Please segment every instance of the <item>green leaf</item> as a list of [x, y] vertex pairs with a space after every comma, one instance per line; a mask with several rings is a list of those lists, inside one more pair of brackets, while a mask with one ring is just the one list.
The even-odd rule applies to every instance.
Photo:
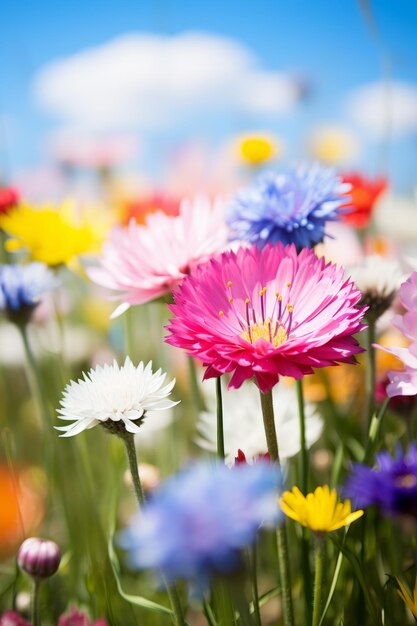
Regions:
[[383, 626], [381, 611], [370, 592], [370, 588], [364, 576], [361, 565], [357, 557], [347, 546], [342, 543], [340, 543], [330, 535], [331, 539], [348, 560], [351, 566], [362, 589], [367, 607], [374, 623], [378, 626]]
[[117, 589], [121, 597], [129, 603], [143, 608], [153, 612], [162, 613], [173, 616], [174, 614], [172, 610], [165, 606], [147, 599], [141, 596], [131, 595], [124, 592], [121, 586], [120, 577], [120, 565], [113, 546], [113, 536], [111, 533], [108, 543], [108, 551], [110, 562], [116, 583]]

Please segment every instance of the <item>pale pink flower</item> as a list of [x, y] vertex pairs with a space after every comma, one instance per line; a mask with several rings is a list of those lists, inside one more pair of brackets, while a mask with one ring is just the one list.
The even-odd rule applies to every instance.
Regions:
[[168, 328], [171, 334], [165, 339], [170, 344], [185, 349], [188, 354], [200, 358], [207, 367], [205, 378], [217, 377], [224, 373], [233, 373], [228, 387], [237, 388], [246, 380], [254, 377], [260, 389], [265, 392], [271, 389], [282, 375], [298, 379], [313, 372], [313, 368], [331, 365], [341, 362], [355, 363], [354, 355], [363, 350], [353, 335], [365, 327], [360, 323], [366, 309], [357, 305], [362, 295], [352, 281], [344, 276], [343, 269], [319, 259], [313, 250], [305, 248], [298, 255], [294, 245], [284, 246], [279, 242], [259, 250], [257, 246], [226, 252], [200, 266], [185, 279], [174, 293], [175, 304], [170, 307], [174, 315]]
[[404, 365], [404, 369], [399, 371], [388, 371], [388, 377], [390, 382], [386, 389], [387, 395], [390, 397], [405, 395], [410, 396], [417, 395], [417, 272], [413, 272], [409, 278], [400, 286], [400, 296], [401, 302], [406, 311], [403, 315], [395, 315], [392, 321], [393, 325], [400, 330], [411, 343], [408, 348], [398, 347], [388, 348], [375, 344], [376, 347], [389, 353], [400, 359]]
[[193, 202], [183, 199], [178, 216], [171, 216], [159, 211], [149, 215], [143, 227], [132, 220], [127, 228], [115, 227], [110, 234], [109, 241], [104, 244], [98, 267], [90, 267], [87, 272], [91, 280], [104, 287], [120, 293], [113, 298], [122, 300], [122, 305], [117, 308], [112, 317], [119, 315], [132, 305], [142, 304], [169, 294], [194, 267], [225, 247], [228, 234], [222, 202], [218, 201], [211, 203], [207, 197], [200, 196]]

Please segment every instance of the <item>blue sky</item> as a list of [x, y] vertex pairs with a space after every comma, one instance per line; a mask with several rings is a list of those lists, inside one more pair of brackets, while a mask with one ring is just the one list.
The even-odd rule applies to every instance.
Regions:
[[[311, 87], [311, 96], [287, 114], [272, 120], [256, 114], [215, 116], [210, 120], [204, 119], [204, 126], [183, 123], [150, 136], [160, 146], [199, 131], [216, 141], [245, 128], [269, 126], [290, 145], [298, 145], [313, 126], [325, 122], [344, 123], [346, 97], [353, 89], [381, 79], [384, 59], [389, 58], [392, 78], [417, 85], [417, 3], [413, 0], [379, 0], [372, 3], [372, 13], [379, 36], [373, 36], [358, 2], [351, 0], [301, 0], [244, 2], [212, 0], [208, 3], [160, 0], [153, 2], [124, 1], [119, 3], [94, 0], [85, 3], [63, 0], [58, 3], [34, 0], [0, 4], [0, 22], [2, 26], [0, 51], [0, 174], [13, 175], [19, 168], [33, 166], [45, 159], [43, 140], [45, 135], [62, 125], [63, 121], [40, 107], [33, 98], [33, 82], [35, 74], [52, 60], [70, 56], [82, 50], [103, 44], [124, 33], [142, 32], [172, 35], [188, 31], [198, 31], [231, 37], [239, 41], [255, 55], [264, 69], [295, 73], [306, 78]], [[417, 143], [415, 130], [392, 142], [390, 150], [389, 171], [399, 190], [410, 191], [417, 183]], [[363, 147], [357, 165], [374, 172], [381, 140], [369, 139]]]

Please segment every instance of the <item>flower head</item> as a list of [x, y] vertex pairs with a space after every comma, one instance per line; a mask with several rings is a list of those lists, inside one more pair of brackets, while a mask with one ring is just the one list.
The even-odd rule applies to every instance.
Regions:
[[58, 626], [107, 626], [105, 619], [100, 619], [94, 622], [90, 619], [87, 613], [78, 609], [76, 606], [72, 606], [65, 614], [61, 615], [58, 622]]
[[42, 295], [46, 293], [56, 286], [56, 279], [50, 270], [42, 263], [38, 263], [34, 262], [27, 265], [0, 265], [0, 311], [4, 311], [12, 321], [27, 321], [35, 307], [39, 304]]
[[45, 579], [55, 574], [58, 569], [61, 559], [61, 553], [59, 547], [55, 542], [35, 537], [32, 537], [25, 540], [20, 547], [17, 556], [17, 562], [20, 568], [30, 576], [37, 579]]
[[386, 178], [381, 178], [373, 180], [357, 173], [343, 175], [343, 182], [350, 184], [351, 188], [348, 201], [345, 206], [349, 208], [342, 216], [343, 221], [357, 228], [366, 228], [370, 222], [374, 208], [379, 197], [387, 188], [388, 184]]
[[401, 395], [417, 395], [417, 272], [415, 272], [400, 286], [400, 296], [401, 302], [406, 311], [403, 316], [397, 314], [392, 321], [393, 325], [400, 330], [411, 343], [408, 348], [400, 347], [387, 348], [380, 345], [374, 346], [400, 359], [405, 366], [403, 370], [397, 371], [388, 371], [388, 375], [390, 382], [386, 390], [389, 397]]
[[18, 204], [19, 200], [19, 193], [15, 188], [11, 187], [0, 187], [0, 215], [5, 214]]
[[33, 626], [19, 614], [14, 611], [5, 611], [0, 617], [0, 626]]
[[348, 190], [350, 186], [342, 184], [341, 179], [335, 176], [333, 170], [314, 165], [310, 167], [297, 167], [284, 174], [266, 173], [259, 178], [254, 186], [240, 192], [231, 203], [228, 218], [232, 238], [251, 243], [255, 243], [262, 248], [268, 242], [274, 244], [279, 241], [285, 244], [294, 243], [298, 249], [305, 247], [312, 247], [324, 239], [326, 222], [338, 219], [340, 208], [343, 202], [342, 194]]
[[255, 539], [259, 526], [263, 523], [276, 522], [279, 516], [277, 501], [279, 482], [278, 470], [271, 464], [260, 461], [253, 465], [242, 464], [230, 469], [221, 463], [215, 466], [205, 463], [195, 464], [164, 483], [154, 494], [152, 499], [132, 521], [129, 527], [122, 535], [122, 545], [128, 549], [131, 564], [138, 569], [152, 568], [162, 572], [170, 582], [180, 579], [196, 579], [199, 587], [204, 587], [211, 575], [234, 571], [240, 564], [239, 550], [251, 544]]
[[390, 307], [403, 279], [399, 264], [397, 260], [387, 259], [378, 255], [370, 255], [365, 257], [361, 263], [348, 269], [350, 275], [362, 293], [361, 304], [365, 305], [369, 308], [366, 314], [366, 318], [376, 320]]
[[179, 214], [179, 201], [173, 196], [157, 191], [148, 195], [135, 198], [130, 198], [120, 202], [121, 206], [119, 211], [120, 217], [120, 222], [123, 226], [127, 226], [132, 219], [139, 224], [146, 224], [147, 215], [160, 211], [167, 215], [176, 216]]
[[399, 578], [396, 579], [397, 583], [398, 583], [399, 589], [397, 590], [399, 595], [411, 612], [413, 616], [417, 619], [417, 576], [416, 579], [413, 591], [412, 598], [409, 592], [405, 586]]
[[392, 516], [399, 515], [407, 515], [417, 518], [417, 444], [411, 443], [406, 454], [398, 447], [394, 458], [386, 451], [380, 452], [377, 456], [377, 463], [375, 468], [371, 468], [363, 464], [353, 464], [351, 474], [344, 489], [344, 493], [362, 507], [377, 506], [384, 515]]
[[102, 220], [93, 225], [84, 217], [76, 216], [73, 204], [67, 203], [57, 209], [49, 206], [42, 208], [36, 208], [26, 205], [20, 205], [6, 215], [0, 216], [0, 225], [11, 237], [5, 244], [7, 250], [13, 252], [23, 249], [28, 251], [31, 260], [43, 262], [50, 266], [56, 266], [62, 264], [67, 264], [79, 255], [85, 254], [97, 250], [103, 234], [104, 224]]
[[[255, 385], [243, 385], [239, 391], [232, 390], [223, 392], [223, 417], [226, 458], [228, 463], [232, 463], [239, 449], [249, 459], [268, 452], [262, 419], [259, 413], [259, 395]], [[300, 449], [300, 440], [298, 406], [294, 387], [289, 386], [285, 381], [280, 382], [273, 389], [274, 404], [280, 409], [275, 412], [276, 420], [276, 430], [280, 433], [279, 442], [279, 455], [281, 460], [286, 460], [297, 454]], [[216, 405], [215, 393], [208, 397], [208, 410], [199, 414], [197, 425], [198, 437], [196, 442], [203, 448], [215, 452], [217, 445], [216, 417], [215, 419]], [[305, 410], [305, 422], [307, 446], [310, 447], [321, 435], [323, 423], [314, 406], [306, 403]], [[203, 392], [208, 383], [203, 384]]]
[[212, 206], [207, 198], [200, 197], [193, 203], [183, 200], [178, 216], [170, 216], [158, 211], [148, 216], [144, 227], [131, 220], [128, 228], [117, 227], [112, 230], [109, 240], [103, 247], [103, 253], [99, 260], [99, 266], [89, 268], [87, 272], [91, 280], [104, 287], [120, 293], [117, 297], [124, 302], [113, 315], [120, 313], [130, 306], [145, 303], [170, 293], [195, 265], [206, 260], [224, 247], [227, 239], [227, 232], [222, 205], [218, 201]]
[[238, 388], [245, 380], [254, 377], [261, 391], [268, 391], [277, 383], [280, 376], [299, 378], [312, 372], [314, 367], [322, 367], [340, 362], [355, 362], [354, 355], [362, 350], [353, 334], [362, 329], [361, 320], [365, 310], [356, 307], [361, 295], [352, 282], [343, 276], [343, 270], [318, 258], [313, 251], [306, 248], [298, 255], [294, 246], [284, 246], [278, 243], [274, 246], [241, 248], [236, 252], [227, 252], [200, 266], [185, 279], [174, 294], [175, 305], [170, 306], [173, 316], [168, 327], [171, 334], [165, 339], [170, 344], [185, 349], [187, 353], [200, 359], [208, 366], [205, 378], [217, 377], [225, 373], [233, 373], [228, 388]]
[[0, 462], [0, 494], [2, 505], [2, 513], [0, 517], [0, 560], [15, 552], [16, 547], [24, 540], [24, 532], [34, 532], [39, 525], [44, 514], [44, 494], [40, 486], [36, 470], [18, 467], [9, 468], [5, 462]]
[[272, 136], [265, 134], [249, 134], [239, 138], [237, 147], [240, 158], [245, 162], [253, 166], [259, 166], [275, 157], [278, 151], [281, 151], [281, 147]]
[[98, 424], [102, 424], [108, 429], [121, 435], [126, 432], [137, 434], [146, 416], [147, 410], [152, 411], [168, 409], [178, 403], [167, 399], [175, 383], [175, 379], [163, 387], [166, 374], [160, 370], [152, 372], [152, 361], [145, 365], [141, 361], [136, 368], [128, 357], [120, 368], [115, 360], [112, 365], [99, 366], [83, 374], [83, 378], [76, 382], [72, 381], [65, 389], [58, 414], [60, 419], [73, 421], [71, 425], [55, 428], [64, 432], [63, 437], [67, 437], [75, 435]]
[[321, 534], [339, 529], [350, 524], [363, 515], [363, 510], [351, 511], [351, 503], [348, 499], [341, 503], [335, 489], [330, 490], [326, 484], [325, 486], [316, 488], [315, 491], [304, 496], [297, 487], [293, 487], [292, 492], [288, 491], [284, 492], [280, 500], [281, 509], [287, 516], [316, 533]]

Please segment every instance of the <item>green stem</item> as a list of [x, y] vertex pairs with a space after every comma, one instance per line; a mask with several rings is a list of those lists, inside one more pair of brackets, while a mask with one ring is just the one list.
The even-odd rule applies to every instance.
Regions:
[[134, 328], [134, 324], [133, 311], [131, 306], [130, 308], [126, 310], [123, 316], [124, 326], [124, 345], [125, 355], [130, 357], [133, 362], [135, 358], [134, 351], [135, 339]]
[[304, 399], [302, 379], [300, 380], [296, 380], [296, 387], [298, 404], [299, 416], [300, 441], [299, 470], [300, 489], [304, 494], [308, 494], [308, 481], [309, 465], [308, 452], [306, 442], [305, 419]]
[[368, 359], [366, 374], [366, 416], [368, 428], [369, 429], [374, 411], [375, 403], [374, 398], [375, 394], [376, 378], [375, 351], [373, 344], [375, 341], [375, 321], [371, 319], [372, 320], [368, 320], [368, 326], [366, 338], [367, 359]]
[[257, 547], [255, 542], [251, 549], [250, 567], [252, 587], [253, 603], [256, 626], [262, 626], [260, 611], [259, 596], [258, 580], [257, 573]]
[[[306, 495], [308, 492], [308, 483], [309, 465], [308, 452], [306, 442], [305, 419], [305, 413], [303, 387], [302, 379], [296, 381], [296, 387], [299, 416], [300, 444], [298, 478], [301, 491]], [[312, 617], [311, 613], [312, 581], [309, 554], [309, 537], [308, 530], [303, 527], [302, 529], [301, 552], [304, 598], [306, 621], [310, 624]]]
[[387, 397], [381, 406], [377, 415], [372, 417], [369, 427], [369, 432], [368, 437], [363, 463], [368, 464], [371, 459], [372, 453], [375, 447], [383, 418], [386, 412], [390, 399], [391, 398]]
[[253, 624], [248, 604], [244, 592], [244, 586], [243, 581], [239, 580], [229, 582], [231, 593], [233, 600], [234, 604], [239, 615], [239, 626], [253, 626]]
[[315, 575], [314, 590], [313, 611], [312, 626], [319, 626], [321, 611], [323, 584], [324, 563], [325, 549], [324, 538], [317, 535], [315, 543]]
[[197, 413], [206, 410], [206, 406], [204, 400], [202, 396], [198, 379], [195, 361], [190, 355], [187, 360], [188, 360], [189, 377], [190, 383], [191, 394], [195, 409]]
[[[277, 542], [279, 566], [284, 623], [285, 626], [293, 626], [294, 622], [293, 605], [292, 601], [290, 571], [289, 565], [288, 546], [285, 524], [281, 523], [277, 530]], [[268, 449], [271, 461], [276, 463], [280, 467], [279, 455], [272, 396], [272, 390], [265, 393], [260, 391], [260, 395], [264, 426]]]
[[225, 457], [224, 435], [223, 416], [222, 392], [221, 383], [221, 375], [216, 380], [216, 392], [217, 414], [217, 453], [218, 457], [224, 461]]
[[268, 451], [271, 461], [277, 463], [280, 467], [279, 451], [275, 423], [273, 404], [272, 395], [271, 391], [264, 393], [260, 390], [260, 395], [263, 419], [265, 433]]
[[165, 584], [167, 592], [170, 602], [172, 608], [174, 612], [174, 617], [173, 619], [175, 626], [186, 626], [186, 623], [184, 619], [182, 608], [179, 596], [177, 589], [175, 585], [169, 586], [166, 582]]
[[38, 367], [28, 338], [27, 325], [25, 324], [19, 324], [18, 327], [23, 341], [27, 364], [27, 373], [31, 390], [36, 402], [40, 416], [43, 418], [44, 426], [51, 424], [51, 417]]
[[217, 622], [215, 616], [211, 607], [208, 601], [205, 600], [203, 603], [203, 611], [209, 626], [217, 626]]
[[40, 613], [40, 587], [41, 581], [37, 579], [33, 579], [32, 596], [32, 626], [41, 626]]
[[[134, 439], [134, 434], [126, 432], [122, 438], [124, 442], [126, 451], [134, 489], [138, 504], [140, 509], [145, 504], [146, 500], [140, 479], [138, 467], [138, 461]], [[174, 614], [174, 618], [173, 619], [175, 626], [185, 626], [183, 614], [178, 592], [175, 586], [169, 586], [164, 578], [164, 582]]]
[[131, 473], [133, 485], [136, 497], [140, 508], [142, 507], [145, 502], [145, 496], [140, 479], [138, 467], [138, 462], [136, 450], [134, 440], [134, 434], [126, 432], [122, 438], [125, 445], [128, 460], [129, 468]]

